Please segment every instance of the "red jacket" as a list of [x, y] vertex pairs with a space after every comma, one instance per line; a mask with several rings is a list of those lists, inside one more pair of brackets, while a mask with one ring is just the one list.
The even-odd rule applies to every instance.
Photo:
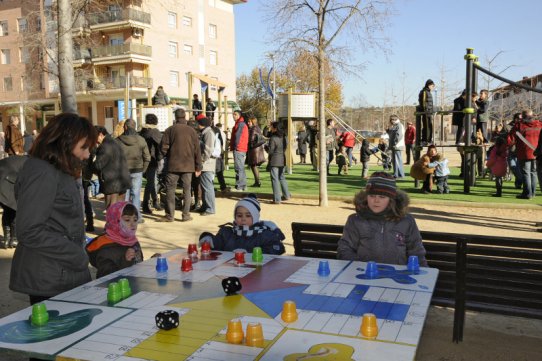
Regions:
[[517, 160], [533, 160], [537, 157], [534, 154], [534, 150], [529, 146], [519, 137], [517, 133], [521, 134], [535, 149], [538, 145], [540, 133], [542, 129], [542, 123], [538, 120], [534, 119], [530, 121], [524, 120], [515, 124], [508, 136], [508, 145], [516, 144]]
[[341, 138], [342, 142], [345, 147], [353, 148], [355, 145], [355, 139], [354, 135], [350, 132], [348, 131], [346, 131], [342, 133]]
[[416, 133], [416, 128], [413, 126], [407, 126], [404, 137], [405, 143], [406, 144], [413, 144], [415, 143]]
[[230, 150], [232, 151], [247, 152], [248, 150], [249, 132], [247, 124], [245, 122], [243, 117], [240, 117], [236, 122], [232, 130], [230, 142]]

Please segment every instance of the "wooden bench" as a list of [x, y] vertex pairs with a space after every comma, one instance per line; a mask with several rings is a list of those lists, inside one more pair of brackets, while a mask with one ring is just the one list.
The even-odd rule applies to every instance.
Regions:
[[[431, 304], [455, 308], [453, 342], [462, 341], [465, 315], [465, 310], [472, 310], [509, 315], [542, 319], [542, 240], [483, 236], [437, 232], [420, 231], [427, 254], [428, 266], [439, 269], [439, 275]], [[295, 254], [297, 256], [334, 259], [337, 254], [337, 244], [343, 232], [343, 225], [297, 223], [293, 222], [292, 226]]]

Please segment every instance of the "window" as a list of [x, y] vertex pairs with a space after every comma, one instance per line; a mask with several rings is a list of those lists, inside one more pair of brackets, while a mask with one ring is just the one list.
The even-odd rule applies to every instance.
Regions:
[[36, 31], [39, 31], [37, 32], [41, 31], [41, 17], [37, 17], [36, 22]]
[[192, 19], [191, 17], [183, 16], [183, 26], [190, 27], [192, 27]]
[[183, 51], [185, 55], [192, 55], [193, 53], [193, 47], [190, 45], [185, 44], [183, 48]]
[[20, 48], [19, 49], [19, 59], [20, 63], [29, 63], [30, 56], [29, 51], [30, 50], [26, 47], [22, 47]]
[[104, 106], [104, 114], [105, 118], [114, 118], [114, 107], [112, 106]]
[[20, 18], [16, 21], [18, 21], [18, 29], [19, 33], [22, 33], [27, 31], [27, 20], [23, 18]]
[[209, 24], [209, 38], [216, 39], [217, 37], [217, 25], [213, 24]]
[[177, 14], [173, 12], [168, 12], [168, 27], [174, 29], [178, 28], [177, 27]]
[[178, 43], [176, 42], [171, 42], [171, 40], [168, 44], [168, 51], [169, 57], [173, 58], [177, 58], [178, 56]]
[[10, 54], [10, 49], [2, 49], [1, 52], [1, 56], [0, 54], [1, 60], [1, 64], [2, 64], [6, 65], [11, 63]]
[[210, 51], [209, 54], [209, 61], [210, 65], [217, 65], [218, 61], [217, 56], [217, 52], [215, 51]]
[[8, 21], [6, 20], [2, 21], [0, 21], [0, 36], [7, 36], [8, 34]]
[[169, 84], [174, 87], [178, 87], [179, 85], [179, 72], [175, 71], [170, 71], [169, 74]]
[[4, 91], [11, 91], [13, 90], [12, 83], [12, 78], [10, 77], [4, 77]]

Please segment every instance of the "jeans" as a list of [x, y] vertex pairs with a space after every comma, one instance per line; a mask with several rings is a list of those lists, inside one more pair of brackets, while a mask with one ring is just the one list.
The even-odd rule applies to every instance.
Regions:
[[406, 175], [404, 175], [402, 157], [402, 151], [400, 150], [394, 150], [393, 152], [392, 150], [393, 164], [393, 175], [397, 178], [402, 178]]
[[537, 184], [537, 179], [536, 160], [519, 160], [519, 163], [523, 177], [523, 190], [522, 195], [531, 198], [535, 196]]
[[191, 193], [191, 185], [192, 177], [193, 173], [177, 173], [169, 172], [166, 177], [166, 196], [167, 200], [165, 209], [166, 217], [170, 219], [174, 219], [175, 209], [175, 193], [179, 177], [182, 181], [183, 191], [183, 205], [182, 214], [185, 219], [190, 217]]
[[270, 170], [272, 187], [274, 203], [280, 203], [281, 199], [281, 194], [286, 199], [290, 199], [290, 194], [288, 189], [288, 185], [286, 179], [284, 175], [284, 171], [285, 167], [270, 167]]
[[508, 161], [510, 170], [514, 175], [515, 179], [514, 183], [516, 189], [520, 189], [522, 187], [523, 181], [523, 176], [520, 167], [519, 168], [517, 157], [514, 155], [509, 155]]
[[327, 174], [329, 175], [330, 173], [329, 168], [330, 170], [330, 165], [334, 158], [334, 150], [327, 150], [326, 153], [326, 162]]
[[99, 183], [98, 179], [92, 179], [89, 181], [90, 191], [92, 196], [95, 197], [100, 193], [99, 184]]
[[127, 192], [125, 196], [125, 201], [131, 201], [138, 211], [140, 210], [141, 198], [142, 177], [143, 173], [141, 172], [134, 173], [130, 173], [131, 182], [132, 186]]
[[352, 166], [353, 158], [353, 153], [352, 155], [353, 148], [351, 147], [345, 147], [348, 160], [348, 166], [350, 167]]
[[442, 194], [444, 193], [448, 194], [449, 192], [448, 180], [448, 176], [435, 176], [434, 178], [437, 185], [437, 189], [438, 193]]
[[364, 178], [368, 177], [369, 167], [369, 161], [363, 161], [362, 164], [362, 177]]
[[246, 175], [245, 170], [245, 166], [246, 152], [234, 151], [234, 167], [236, 178], [236, 189], [241, 190], [245, 190], [247, 183]]
[[203, 192], [202, 199], [202, 208], [201, 206], [203, 212], [211, 213], [215, 214], [215, 196], [214, 187], [213, 183], [215, 174], [211, 171], [203, 171], [200, 176], [200, 184]]
[[310, 161], [311, 159], [312, 169], [314, 170], [318, 170], [318, 163], [316, 151], [317, 151], [316, 147], [309, 147]]
[[414, 153], [413, 148], [414, 144], [406, 144], [406, 164], [408, 164], [408, 166], [411, 162], [411, 156], [413, 160], [414, 158]]

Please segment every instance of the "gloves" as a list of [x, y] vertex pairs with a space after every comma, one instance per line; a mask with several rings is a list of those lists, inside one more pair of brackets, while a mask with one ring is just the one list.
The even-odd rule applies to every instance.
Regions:
[[213, 238], [213, 234], [209, 232], [204, 232], [200, 235], [199, 240], [199, 244], [197, 244], [201, 247], [204, 242], [208, 242], [210, 244], [211, 248], [214, 248]]

